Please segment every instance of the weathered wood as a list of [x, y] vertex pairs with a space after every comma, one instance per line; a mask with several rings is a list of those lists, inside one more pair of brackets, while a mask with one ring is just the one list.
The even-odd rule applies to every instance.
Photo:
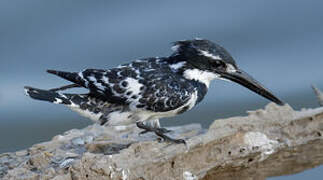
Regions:
[[322, 105], [323, 107], [323, 92], [315, 86], [313, 84], [312, 87], [314, 91], [315, 95], [316, 94], [318, 101], [321, 107]]
[[188, 180], [199, 179], [209, 180], [214, 179], [265, 179], [266, 177], [277, 176], [296, 173], [323, 164], [323, 107], [311, 110], [295, 111], [288, 105], [280, 106], [270, 104], [263, 110], [250, 111], [248, 116], [216, 120], [207, 131], [203, 131], [199, 125], [189, 125], [181, 127], [174, 127], [172, 136], [181, 137], [189, 137], [186, 148], [183, 144], [158, 143], [152, 134], [138, 137], [139, 130], [133, 126], [125, 129], [97, 126], [93, 125], [81, 130], [72, 130], [57, 136], [51, 141], [35, 145], [28, 149], [14, 153], [8, 153], [0, 155], [0, 174], [3, 179], [53, 179], [59, 180], [76, 179], [135, 179], [140, 180], [161, 179], [184, 179]]

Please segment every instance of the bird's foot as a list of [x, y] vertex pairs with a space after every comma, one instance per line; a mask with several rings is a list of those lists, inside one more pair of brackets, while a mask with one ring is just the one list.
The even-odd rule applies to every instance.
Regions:
[[144, 131], [139, 133], [139, 134], [143, 134], [149, 132], [153, 132], [158, 136], [164, 141], [167, 141], [172, 142], [178, 144], [186, 144], [185, 140], [181, 139], [174, 139], [164, 134], [169, 132], [171, 131], [164, 128], [159, 128], [153, 127], [146, 125], [142, 122], [137, 122], [136, 124], [138, 128], [143, 129], [144, 129]]
[[[163, 133], [168, 133], [173, 131], [171, 130], [169, 130], [165, 128], [156, 128], [154, 129], [159, 129], [159, 131]], [[139, 135], [145, 134], [149, 132], [154, 132], [149, 130], [145, 130], [141, 132], [140, 131]]]

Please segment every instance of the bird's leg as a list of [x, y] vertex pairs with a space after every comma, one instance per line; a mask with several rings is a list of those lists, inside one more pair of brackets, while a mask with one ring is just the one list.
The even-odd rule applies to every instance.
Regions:
[[[165, 128], [163, 128], [160, 126], [159, 119], [154, 119], [152, 120], [147, 121], [144, 123], [147, 127], [148, 126], [155, 128], [159, 128], [161, 132], [162, 131], [164, 133], [168, 133], [172, 131]], [[141, 135], [149, 132], [151, 131], [145, 130], [139, 133]]]
[[168, 133], [172, 131], [165, 128], [162, 128], [160, 124], [159, 119], [154, 119], [156, 120], [152, 120], [151, 122], [153, 126], [153, 127], [158, 128], [159, 128], [161, 132], [166, 133]]
[[76, 84], [69, 84], [71, 85], [66, 85], [61, 87], [49, 89], [49, 91], [58, 91], [67, 90], [65, 89], [80, 87], [80, 85]]
[[174, 139], [166, 135], [165, 134], [165, 128], [162, 128], [152, 127], [148, 125], [146, 125], [142, 122], [137, 122], [136, 124], [138, 128], [143, 129], [146, 131], [150, 132], [154, 132], [157, 136], [161, 137], [163, 140], [172, 142], [178, 144], [182, 143], [185, 144], [186, 144], [185, 140], [181, 139]]

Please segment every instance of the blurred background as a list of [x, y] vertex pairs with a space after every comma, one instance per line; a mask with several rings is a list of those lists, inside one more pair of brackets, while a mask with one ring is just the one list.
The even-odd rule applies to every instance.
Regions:
[[[0, 0], [0, 7], [0, 153], [26, 148], [33, 144], [49, 140], [53, 136], [73, 128], [82, 128], [92, 123], [88, 120], [62, 106], [32, 100], [24, 95], [23, 86], [28, 85], [41, 88], [51, 88], [66, 84], [64, 80], [45, 73], [46, 68], [70, 71], [79, 71], [85, 68], [110, 68], [138, 58], [154, 56], [167, 56], [171, 54], [171, 42], [198, 37], [208, 39], [220, 44], [228, 50], [242, 68], [297, 110], [303, 107], [317, 107], [317, 102], [309, 85], [314, 84], [322, 88], [323, 46], [323, 1], [311, 0], [277, 0], [267, 1], [263, 0], [227, 1], [174, 1], [170, 0], [158, 1], [116, 1], [100, 0], [94, 1], [72, 0], [68, 1], [62, 0], [49, 1], [37, 0]], [[232, 83], [217, 81], [211, 84], [211, 89], [203, 102], [194, 109], [178, 117], [162, 120], [162, 125], [171, 126], [192, 123], [200, 123], [206, 128], [215, 119], [241, 115], [246, 115], [246, 111], [264, 107], [268, 101], [242, 87]], [[272, 179], [321, 179], [323, 167], [319, 167], [296, 175], [281, 177]]]

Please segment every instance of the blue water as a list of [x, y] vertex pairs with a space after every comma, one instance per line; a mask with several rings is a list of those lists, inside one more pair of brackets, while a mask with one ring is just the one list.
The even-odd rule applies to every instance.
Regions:
[[[35, 143], [48, 140], [54, 135], [72, 128], [82, 128], [89, 124], [89, 121], [60, 106], [31, 100], [23, 94], [23, 85], [29, 85], [42, 88], [56, 87], [67, 82], [45, 73], [45, 69], [55, 69], [71, 71], [77, 71], [87, 68], [109, 68], [134, 59], [151, 56], [166, 56], [171, 53], [170, 42], [198, 37], [206, 38], [219, 43], [228, 49], [241, 67], [276, 94], [295, 108], [317, 106], [309, 85], [314, 84], [322, 88], [323, 46], [323, 1], [312, 0], [302, 1], [298, 0], [272, 1], [259, 0], [233, 1], [173, 1], [169, 0], [159, 1], [117, 1], [99, 0], [95, 1], [73, 0], [69, 1], [59, 0], [53, 1], [31, 0], [1, 0], [0, 5], [0, 140], [0, 152], [11, 151], [27, 147]], [[209, 92], [202, 104], [192, 111], [178, 117], [163, 121], [163, 125], [177, 125], [198, 121], [206, 128], [214, 119], [237, 115], [244, 115], [246, 110], [263, 107], [268, 101], [237, 85], [224, 82], [217, 82], [212, 84]], [[304, 179], [304, 176], [319, 179], [313, 174], [320, 171], [315, 169], [298, 175], [285, 177], [280, 179]], [[202, 119], [199, 114], [205, 114]]]

